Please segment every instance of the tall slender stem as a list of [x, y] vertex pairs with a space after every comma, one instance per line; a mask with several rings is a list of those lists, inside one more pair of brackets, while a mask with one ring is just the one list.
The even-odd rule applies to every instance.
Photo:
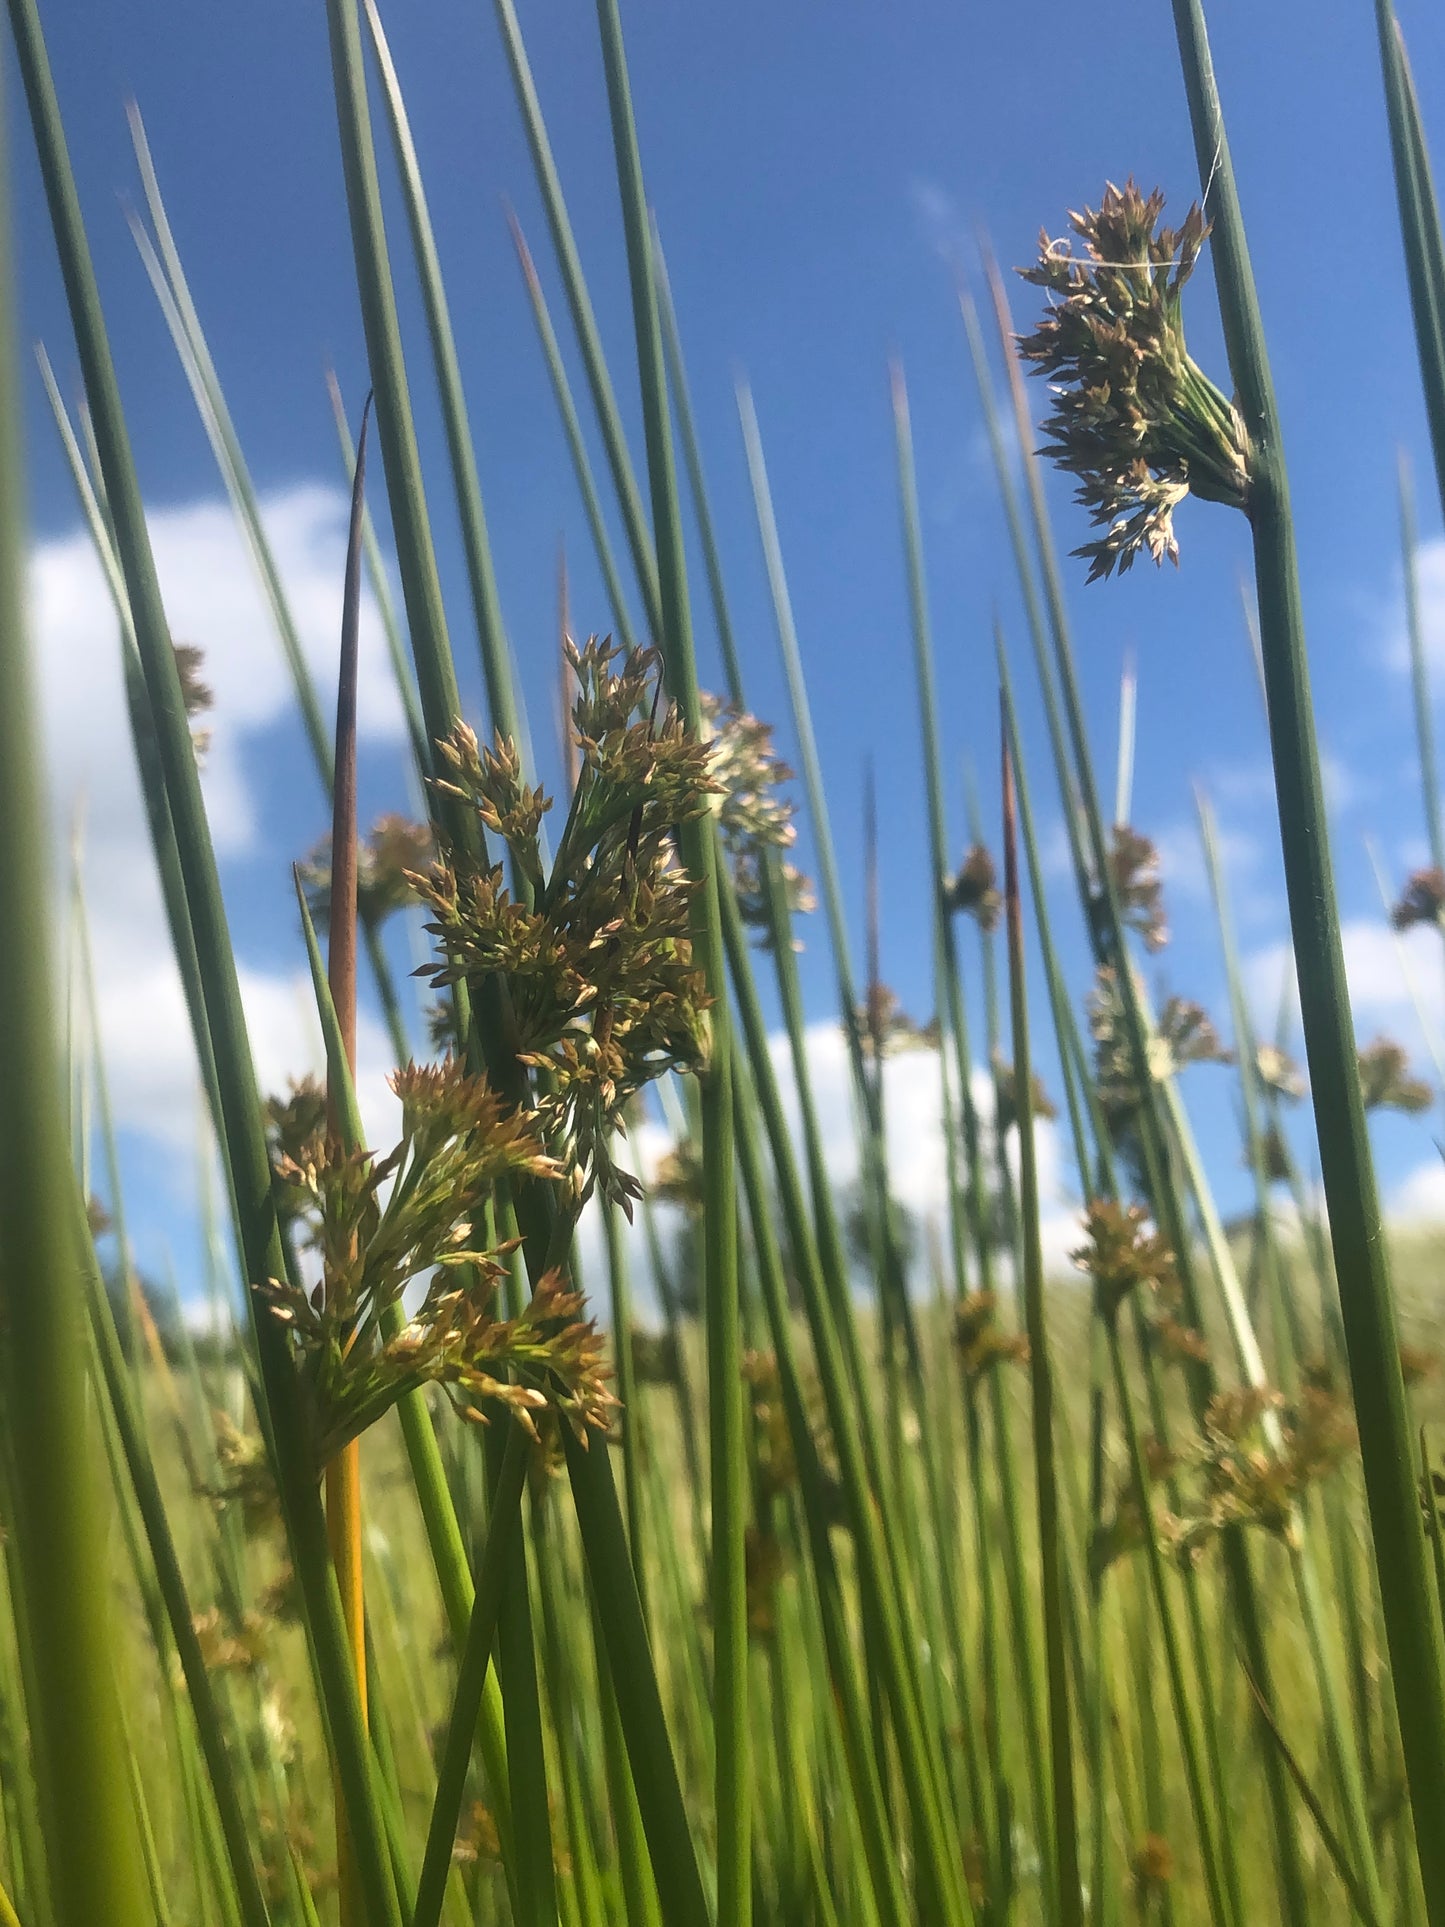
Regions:
[[1445, 1921], [1445, 1832], [1437, 1823], [1445, 1804], [1445, 1664], [1415, 1475], [1415, 1440], [1404, 1388], [1386, 1244], [1364, 1113], [1332, 870], [1286, 471], [1263, 327], [1200, 0], [1174, 0], [1174, 15], [1207, 214], [1213, 222], [1213, 249], [1220, 310], [1238, 402], [1250, 440], [1250, 523], [1284, 866], [1327, 1209], [1338, 1277], [1373, 1539], [1428, 1916], [1435, 1927]]
[[1445, 832], [1442, 817], [1431, 698], [1419, 596], [1417, 537], [1412, 480], [1407, 456], [1401, 449], [1398, 460], [1401, 551], [1407, 633], [1412, 682], [1412, 692], [1423, 801], [1431, 861], [1436, 869], [1445, 870]]
[[[255, 1074], [235, 962], [175, 655], [171, 642], [88, 242], [35, 0], [9, 0], [9, 10], [95, 436], [98, 462], [128, 600], [195, 942], [244, 1272], [249, 1281], [283, 1276], [285, 1268]], [[367, 1919], [377, 1927], [399, 1927], [400, 1913], [386, 1848], [377, 1791], [317, 1495], [310, 1471], [284, 1331], [253, 1307], [253, 1332], [263, 1394], [260, 1405], [296, 1569], [310, 1618], [316, 1679], [326, 1705], [328, 1732], [358, 1850], [366, 1862]]]
[[1015, 1099], [1019, 1150], [1022, 1283], [1029, 1348], [1043, 1622], [1045, 1634], [1053, 1805], [1052, 1821], [1057, 1859], [1056, 1903], [1061, 1927], [1082, 1927], [1083, 1916], [1071, 1722], [1064, 1642], [1059, 1500], [1055, 1468], [1053, 1423], [1054, 1393], [1045, 1326], [1043, 1262], [1040, 1239], [1038, 1162], [1033, 1126], [1032, 1075], [1029, 1038], [1013, 768], [1006, 708], [1003, 753], [1003, 816], [1005, 887]]
[[[712, 1529], [711, 1595], [714, 1647], [714, 1706], [719, 1918], [730, 1927], [749, 1927], [752, 1905], [746, 1562], [747, 1484], [727, 978], [719, 911], [719, 846], [712, 819], [694, 818], [683, 825], [680, 840], [684, 866], [700, 884], [693, 898], [693, 941], [713, 1003], [708, 1063], [700, 1078], [705, 1203], [704, 1306], [707, 1339]], [[669, 681], [689, 727], [700, 734], [702, 721], [649, 218], [617, 0], [598, 0], [598, 15], [625, 229], [644, 423], [661, 615], [658, 637]]]
[[[151, 1917], [119, 1714], [103, 1517], [90, 1435], [82, 1283], [67, 1205], [72, 1180], [66, 1138], [48, 920], [47, 839], [25, 618], [25, 527], [6, 182], [0, 170], [0, 661], [0, 924], [9, 935], [0, 948], [0, 1072], [8, 1097], [0, 1109], [0, 1309], [5, 1320], [3, 1420], [16, 1479], [18, 1563], [33, 1640], [28, 1702], [55, 1907], [63, 1927], [103, 1920], [136, 1927]], [[86, 1815], [86, 1851], [75, 1851], [76, 1814]]]

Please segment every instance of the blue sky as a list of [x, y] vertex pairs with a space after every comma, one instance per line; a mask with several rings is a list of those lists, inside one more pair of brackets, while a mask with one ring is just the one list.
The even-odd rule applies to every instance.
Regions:
[[[734, 377], [746, 371], [756, 397], [845, 875], [861, 913], [861, 772], [876, 759], [884, 840], [884, 973], [919, 1015], [931, 1005], [922, 793], [886, 381], [887, 354], [902, 355], [912, 397], [955, 843], [964, 842], [963, 771], [972, 759], [993, 821], [997, 713], [989, 628], [996, 608], [1014, 644], [1040, 814], [1056, 819], [1013, 574], [941, 240], [966, 246], [980, 221], [1010, 264], [1111, 178], [1161, 184], [1180, 215], [1197, 188], [1167, 6], [969, 8], [672, 7], [636, 0], [624, 12], [645, 163], [671, 270], [753, 708], [781, 720], [786, 707], [736, 417]], [[220, 698], [209, 783], [264, 1070], [301, 1064], [309, 1051], [287, 867], [324, 823], [272, 636], [229, 525], [212, 459], [124, 222], [119, 196], [139, 197], [122, 106], [138, 97], [196, 299], [318, 663], [330, 660], [342, 538], [336, 455], [321, 374], [333, 361], [355, 406], [365, 384], [321, 3], [176, 6], [172, 0], [77, 0], [48, 10], [51, 49], [177, 635], [208, 648]], [[1424, 852], [1402, 640], [1394, 459], [1406, 447], [1417, 471], [1427, 608], [1437, 666], [1445, 671], [1445, 557], [1416, 373], [1369, 6], [1216, 0], [1211, 27], [1286, 427], [1322, 735], [1332, 764], [1336, 847], [1362, 1035], [1390, 1028], [1424, 1054], [1363, 845], [1372, 836], [1395, 883]], [[421, 150], [462, 354], [503, 598], [539, 745], [550, 753], [556, 550], [565, 541], [578, 629], [609, 622], [503, 217], [504, 196], [520, 211], [560, 319], [562, 303], [491, 9], [440, 0], [386, 16]], [[1223, 1011], [1223, 984], [1193, 828], [1192, 782], [1208, 787], [1222, 820], [1240, 938], [1263, 1012], [1277, 1001], [1284, 924], [1263, 722], [1238, 606], [1247, 537], [1241, 517], [1192, 503], [1179, 516], [1182, 568], [1089, 588], [1071, 564], [1069, 597], [1098, 757], [1112, 766], [1119, 666], [1132, 648], [1141, 676], [1134, 820], [1165, 849], [1174, 938], [1155, 980]], [[135, 809], [108, 622], [37, 381], [29, 419], [40, 628], [59, 821], [83, 788], [105, 1036], [144, 1251], [186, 1239], [194, 1161], [184, 1055]], [[619, 391], [636, 430], [625, 270], [592, 9], [524, 5], [523, 25]], [[14, 76], [10, 119], [26, 320], [73, 388], [74, 359]], [[392, 235], [456, 650], [470, 700], [479, 701], [475, 650], [400, 220]], [[1185, 1089], [1226, 1205], [1243, 1199], [1227, 1077], [1201, 1070]], [[1377, 1138], [1387, 1184], [1420, 1205], [1444, 1198], [1429, 1121], [1385, 1123]], [[375, 809], [407, 801], [396, 713], [373, 655], [364, 801]], [[1419, 0], [1401, 4], [1429, 128], [1445, 127], [1445, 23]], [[1227, 386], [1206, 265], [1186, 311], [1193, 354]], [[934, 1131], [924, 1078], [900, 1071], [900, 1154]], [[1088, 978], [1064, 865], [1055, 863], [1056, 902], [1075, 986]], [[812, 1015], [827, 1023], [832, 982], [819, 932], [802, 959]], [[1415, 970], [1437, 1024], [1445, 1016], [1438, 959], [1420, 938]], [[1063, 546], [1085, 536], [1064, 484], [1050, 481]], [[697, 573], [704, 673], [720, 681]]]

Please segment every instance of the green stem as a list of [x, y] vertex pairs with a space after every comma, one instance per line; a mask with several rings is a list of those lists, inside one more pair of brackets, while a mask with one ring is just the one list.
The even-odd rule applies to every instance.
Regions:
[[327, 0], [334, 89], [358, 287], [400, 574], [424, 716], [433, 737], [451, 725], [460, 710], [410, 404], [373, 147], [355, 0]]
[[1167, 1574], [1153, 1518], [1149, 1479], [1116, 1321], [1109, 1319], [1108, 1329], [1117, 1406], [1124, 1426], [1133, 1495], [1142, 1522], [1149, 1579], [1164, 1640], [1168, 1676], [1203, 1865], [1211, 1920], [1219, 1927], [1233, 1920], [1221, 1879], [1215, 1827], [1207, 1791], [1195, 1718], [1169, 1593]]
[[649, 1846], [642, 1818], [618, 1703], [618, 1691], [611, 1669], [611, 1659], [594, 1601], [592, 1616], [605, 1775], [608, 1787], [626, 1918], [630, 1927], [663, 1927], [657, 1884], [649, 1860]]
[[491, 722], [496, 732], [521, 746], [524, 736], [517, 704], [472, 435], [440, 263], [415, 144], [398, 77], [375, 0], [364, 0], [366, 21], [377, 64], [421, 286], [459, 516], [469, 584], [479, 637]]
[[1445, 1807], [1445, 1664], [1414, 1473], [1414, 1437], [1403, 1383], [1389, 1265], [1362, 1100], [1332, 871], [1286, 473], [1263, 329], [1200, 1], [1174, 0], [1174, 13], [1201, 177], [1206, 181], [1220, 308], [1232, 372], [1252, 451], [1250, 519], [1283, 857], [1325, 1191], [1337, 1276], [1347, 1282], [1342, 1310], [1392, 1673], [1428, 1916], [1437, 1927], [1445, 1920], [1445, 1833], [1433, 1821]]
[[723, 890], [722, 905], [739, 1019], [781, 1193], [782, 1209], [816, 1356], [816, 1361], [851, 1518], [869, 1648], [878, 1654], [879, 1672], [868, 1679], [891, 1707], [900, 1768], [915, 1826], [915, 1852], [932, 1890], [940, 1922], [969, 1918], [956, 1867], [959, 1857], [941, 1797], [942, 1769], [923, 1723], [915, 1641], [908, 1637], [894, 1519], [880, 1501], [870, 1470], [868, 1411], [856, 1401], [803, 1200], [768, 1047], [766, 1026], [751, 975], [738, 965], [746, 956], [746, 943], [732, 891]]
[[1432, 709], [1419, 598], [1417, 540], [1413, 494], [1408, 460], [1402, 449], [1398, 459], [1398, 477], [1402, 565], [1414, 711], [1424, 809], [1432, 864], [1438, 869], [1445, 869], [1445, 829], [1442, 825], [1441, 802], [1437, 770]]
[[[1145, 1189], [1166, 1240], [1174, 1252], [1187, 1318], [1200, 1325], [1191, 1236], [1171, 1161], [1169, 1130], [1160, 1092], [1150, 1066], [1150, 1029], [1139, 980], [1129, 961], [1127, 937], [1089, 749], [1056, 552], [1052, 538], [1019, 361], [1013, 350], [1006, 295], [996, 269], [990, 266], [990, 280], [999, 331], [1007, 349], [1010, 388], [1021, 447], [1058, 676], [1067, 716], [1073, 767], [1059, 770], [1060, 784], [1068, 794], [1077, 782], [1093, 886], [1082, 905], [1096, 964], [1114, 967], [1124, 1004], [1131, 1073], [1145, 1099], [1138, 1114], [1138, 1136]], [[1262, 1619], [1247, 1547], [1234, 1529], [1224, 1536], [1224, 1560], [1249, 1667], [1263, 1683], [1269, 1667], [1262, 1639]], [[1293, 1812], [1286, 1776], [1274, 1749], [1265, 1755], [1270, 1805], [1281, 1866], [1292, 1859]], [[1202, 1364], [1187, 1371], [1189, 1399], [1197, 1418], [1215, 1389], [1211, 1368]], [[1226, 1868], [1235, 1866], [1236, 1844], [1232, 1828], [1223, 1839]], [[1196, 1660], [1202, 1679], [1211, 1672], [1207, 1647], [1196, 1643]], [[1190, 1594], [1191, 1631], [1198, 1637], [1201, 1619]], [[1213, 1695], [1205, 1695], [1210, 1734], [1214, 1732]], [[1101, 1157], [1107, 1148], [1107, 1136], [1098, 1139]], [[1117, 1192], [1112, 1176], [1105, 1188]]]
[[[1071, 1725], [1064, 1640], [1059, 1507], [1053, 1437], [1054, 1394], [1045, 1323], [1043, 1261], [1039, 1230], [1038, 1158], [1033, 1129], [1032, 1076], [1024, 966], [1021, 893], [1019, 883], [1012, 759], [1005, 740], [1004, 757], [1004, 806], [1005, 887], [1022, 1228], [1022, 1285], [1029, 1341], [1036, 1495], [1040, 1541], [1041, 1600], [1045, 1637], [1053, 1801], [1052, 1824], [1058, 1858], [1056, 1903], [1061, 1927], [1082, 1927], [1083, 1919]], [[1012, 733], [1005, 700], [1005, 732]]]
[[761, 1285], [800, 1482], [803, 1514], [812, 1553], [824, 1642], [849, 1771], [850, 1783], [876, 1899], [891, 1927], [899, 1927], [908, 1918], [896, 1848], [890, 1833], [880, 1775], [881, 1763], [871, 1744], [862, 1687], [847, 1630], [837, 1564], [829, 1534], [823, 1476], [806, 1407], [793, 1336], [791, 1313], [758, 1136], [754, 1101], [746, 1071], [740, 1065], [735, 1082], [739, 1158]]
[[[748, 1507], [729, 1036], [726, 995], [727, 972], [718, 915], [720, 850], [712, 818], [695, 816], [681, 827], [683, 867], [700, 883], [692, 901], [693, 942], [712, 998], [709, 1060], [699, 1079], [704, 1177], [704, 1307], [708, 1353], [716, 1771], [718, 1916], [732, 1927], [749, 1927], [752, 1905], [745, 1533]], [[670, 684], [690, 729], [701, 734], [702, 723], [647, 204], [617, 1], [598, 0], [598, 16], [625, 230], [644, 421], [662, 620], [658, 635]]]
[[[1366, 1734], [1350, 1734], [1337, 1680], [1338, 1660], [1329, 1634], [1302, 1506], [1297, 1505], [1290, 1561], [1323, 1713], [1328, 1753], [1340, 1787], [1357, 1868], [1353, 1877], [1363, 1888], [1375, 1913], [1382, 1917], [1385, 1906], [1361, 1763]], [[1223, 945], [1240, 1069], [1249, 1156], [1260, 1201], [1259, 1216], [1265, 1244], [1264, 1257], [1272, 1303], [1283, 1299], [1288, 1289], [1280, 1279], [1269, 1221], [1263, 1147], [1257, 1124], [1255, 1045], [1235, 952], [1232, 920], [1225, 892], [1212, 813], [1202, 794], [1198, 799], [1205, 860]], [[1180, 1105], [1178, 1112], [1181, 1146], [1216, 1271], [1233, 1273], [1233, 1256], [1206, 1189], [1198, 1155]], [[1293, 1374], [1284, 1351], [1289, 1341], [1283, 1304], [1277, 1304], [1277, 1321], [1284, 1341], [1276, 1377], [1288, 1391]], [[1257, 1370], [1240, 1361], [1244, 1381], [1263, 1389], [1265, 1378], [1255, 1347]], [[1341, 1604], [1352, 1611], [1353, 1595]], [[1232, 1296], [1240, 1296], [1236, 1279]]]
[[[647, 630], [654, 639], [662, 638], [666, 629], [666, 608], [659, 591], [661, 559], [652, 544], [663, 539], [659, 530], [649, 533], [643, 503], [629, 457], [623, 428], [560, 182], [512, 0], [495, 0], [496, 11], [532, 158], [596, 410], [644, 606]], [[647, 234], [644, 212], [639, 235]], [[629, 260], [634, 246], [629, 239]]]
[[512, 1567], [512, 1544], [519, 1527], [528, 1456], [527, 1441], [519, 1424], [508, 1424], [506, 1444], [491, 1501], [486, 1540], [447, 1727], [411, 1927], [436, 1927], [440, 1919], [485, 1681], [488, 1673], [504, 1584]]
[[[363, 540], [368, 577], [377, 608], [399, 698], [402, 703], [417, 783], [424, 783], [430, 771], [430, 754], [419, 704], [414, 673], [406, 653], [386, 566], [369, 506], [363, 512]], [[328, 369], [326, 380], [347, 488], [351, 487], [355, 468], [356, 454], [341, 389], [334, 370]]]
[[180, 1662], [216, 1806], [240, 1912], [248, 1927], [267, 1927], [269, 1916], [253, 1862], [246, 1821], [237, 1797], [235, 1777], [166, 1512], [134, 1386], [126, 1366], [106, 1290], [84, 1232], [84, 1202], [76, 1186], [72, 1215], [93, 1336], [120, 1444], [149, 1547], [157, 1585]]
[[634, 1359], [630, 1271], [621, 1211], [610, 1199], [602, 1203], [611, 1296], [613, 1352], [622, 1411], [622, 1440], [624, 1487], [632, 1562], [645, 1618], [648, 1614], [646, 1531], [642, 1493], [643, 1424]]
[[[113, 1670], [115, 1645], [105, 1558], [105, 1526], [87, 1411], [82, 1285], [67, 1203], [73, 1182], [61, 1096], [63, 1086], [54, 1011], [46, 868], [48, 844], [25, 618], [25, 530], [7, 182], [0, 176], [0, 590], [0, 925], [11, 935], [0, 948], [0, 1075], [8, 1096], [0, 1111], [0, 1307], [5, 1321], [3, 1417], [11, 1461], [17, 1469], [15, 1531], [26, 1618], [34, 1634], [26, 1696], [56, 1913], [63, 1927], [102, 1920], [137, 1927], [151, 1916]], [[76, 1852], [73, 1831], [76, 1813], [86, 1815], [86, 1852]]]
[[[9, 8], [92, 419], [105, 489], [144, 673], [194, 933], [215, 1059], [223, 1129], [248, 1281], [285, 1275], [258, 1094], [226, 919], [175, 657], [172, 649], [96, 284], [35, 0], [9, 0]], [[275, 1320], [258, 1316], [254, 1326], [279, 1490], [311, 1624], [313, 1655], [375, 1927], [399, 1927], [399, 1915], [372, 1778], [371, 1758], [347, 1656], [345, 1631], [294, 1393], [287, 1339]], [[93, 1857], [70, 1855], [72, 1867]]]
[[[533, 1630], [527, 1547], [523, 1534], [515, 1533], [502, 1556], [504, 1568], [496, 1635], [496, 1667], [503, 1705], [515, 1848], [512, 1882], [516, 1927], [558, 1927], [558, 1900], [541, 1705]], [[486, 1439], [488, 1462], [499, 1487], [505, 1471], [505, 1442], [494, 1434]]]
[[1375, 0], [1375, 11], [1399, 215], [1423, 389], [1440, 498], [1445, 507], [1445, 249], [1442, 245], [1439, 211], [1410, 68], [1391, 0]]
[[536, 267], [516, 216], [509, 213], [509, 222], [540, 344], [542, 348], [599, 565], [620, 640], [627, 650], [637, 646], [625, 595], [566, 369]]
[[[137, 215], [131, 215], [132, 234], [170, 332], [232, 505], [254, 562], [282, 646], [318, 777], [329, 804], [334, 782], [334, 757], [315, 684], [260, 513], [259, 503], [184, 272], [165, 209], [138, 108], [129, 108], [133, 144], [156, 237], [154, 244]], [[376, 928], [364, 925], [367, 951], [396, 1061], [405, 1062], [409, 1055], [396, 987]]]
[[[935, 678], [908, 403], [901, 368], [894, 366], [891, 383], [899, 486], [927, 794], [935, 944], [939, 948], [949, 1036], [953, 1048], [968, 1174], [967, 1194], [981, 1291], [993, 1291], [993, 1230], [983, 1164], [980, 1122], [972, 1090], [972, 1062], [965, 1000], [952, 919], [943, 897], [948, 852]], [[994, 1372], [988, 1389], [1002, 1501], [1004, 1567], [1010, 1605], [1017, 1674], [1023, 1695], [1022, 1722], [1046, 1890], [1056, 1887], [1054, 1828], [1051, 1823], [1023, 1556], [1012, 1439], [999, 1375]], [[1000, 1166], [1006, 1170], [1000, 1133]]]

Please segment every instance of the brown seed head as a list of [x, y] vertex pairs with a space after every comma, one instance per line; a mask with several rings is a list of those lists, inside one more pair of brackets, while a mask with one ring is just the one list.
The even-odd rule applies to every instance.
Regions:
[[986, 933], [995, 929], [1002, 910], [1002, 897], [997, 885], [997, 874], [993, 859], [983, 844], [976, 843], [971, 846], [957, 872], [944, 880], [944, 897], [946, 906], [951, 912], [972, 915]]
[[1130, 568], [1139, 554], [1178, 561], [1172, 513], [1188, 493], [1243, 509], [1249, 500], [1249, 443], [1239, 412], [1192, 361], [1184, 341], [1181, 296], [1209, 230], [1197, 205], [1177, 230], [1160, 227], [1163, 193], [1142, 194], [1131, 178], [1122, 190], [1109, 183], [1099, 209], [1070, 214], [1070, 224], [1085, 248], [1076, 256], [1070, 241], [1041, 236], [1039, 261], [1021, 274], [1051, 298], [1035, 332], [1019, 339], [1019, 354], [1050, 381], [1053, 411], [1044, 423], [1045, 453], [1078, 479], [1077, 497], [1103, 535], [1076, 551], [1090, 560], [1090, 581]]
[[1428, 923], [1445, 928], [1445, 872], [1434, 866], [1412, 873], [1399, 900], [1391, 911], [1391, 922], [1396, 930], [1403, 931], [1417, 924]]
[[1125, 1299], [1139, 1290], [1170, 1296], [1177, 1290], [1174, 1255], [1159, 1234], [1149, 1229], [1145, 1208], [1105, 1199], [1091, 1203], [1084, 1216], [1086, 1243], [1070, 1255], [1074, 1264], [1093, 1278], [1101, 1312], [1111, 1319]]
[[1392, 1109], [1408, 1114], [1418, 1114], [1429, 1110], [1434, 1102], [1434, 1093], [1428, 1084], [1410, 1073], [1406, 1053], [1400, 1044], [1381, 1036], [1359, 1051], [1359, 1073], [1365, 1110]]

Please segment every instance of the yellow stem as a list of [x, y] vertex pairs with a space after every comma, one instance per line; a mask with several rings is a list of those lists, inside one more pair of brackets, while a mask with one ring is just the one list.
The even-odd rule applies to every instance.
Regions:
[[[328, 1536], [355, 1673], [363, 1722], [368, 1713], [361, 1519], [360, 1441], [354, 1439], [325, 1468], [325, 1496]], [[339, 1783], [336, 1787], [336, 1838], [341, 1927], [359, 1927], [365, 1918], [365, 1907], [345, 1814], [345, 1803]]]

